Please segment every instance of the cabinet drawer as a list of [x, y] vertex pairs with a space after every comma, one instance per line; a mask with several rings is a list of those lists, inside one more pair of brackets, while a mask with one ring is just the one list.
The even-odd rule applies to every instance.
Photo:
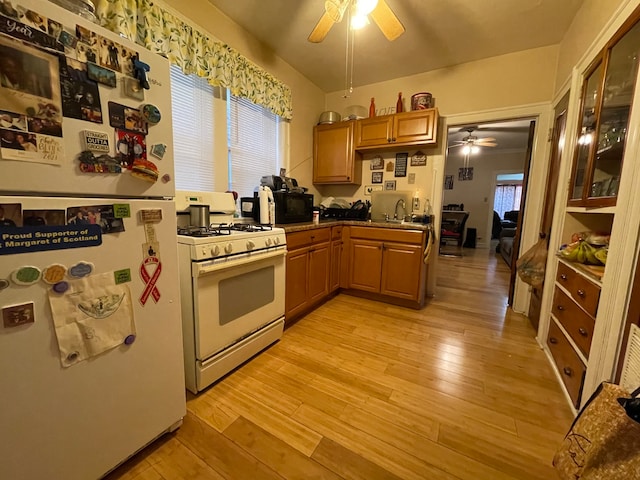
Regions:
[[556, 286], [553, 303], [553, 313], [571, 337], [583, 354], [588, 358], [595, 323], [594, 319], [578, 306], [574, 302], [572, 299]]
[[564, 384], [576, 408], [579, 408], [580, 397], [582, 389], [586, 368], [573, 348], [560, 329], [555, 322], [551, 319], [547, 342], [552, 355]]
[[596, 318], [600, 292], [600, 287], [561, 262], [559, 262], [556, 280], [558, 284], [563, 286], [571, 295], [573, 299], [593, 317]]
[[364, 227], [352, 226], [350, 229], [350, 238], [361, 238], [369, 240], [384, 241], [422, 245], [423, 231], [386, 228]]
[[342, 240], [342, 234], [343, 226], [334, 226], [331, 231], [332, 235], [331, 236], [332, 240]]
[[314, 229], [290, 233], [286, 235], [287, 246], [288, 250], [292, 250], [309, 245], [313, 243], [320, 243], [329, 241], [332, 235], [329, 227]]

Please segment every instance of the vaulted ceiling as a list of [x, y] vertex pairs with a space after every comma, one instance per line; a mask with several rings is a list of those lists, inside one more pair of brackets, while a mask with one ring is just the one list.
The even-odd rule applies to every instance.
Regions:
[[[385, 0], [407, 31], [396, 40], [390, 43], [373, 22], [357, 32], [355, 42], [355, 59], [353, 73], [353, 87], [360, 86], [490, 57], [560, 43], [583, 0]], [[324, 12], [324, 0], [208, 0], [216, 7], [266, 45], [325, 92], [339, 91], [345, 88], [346, 20], [334, 25], [323, 42], [315, 44], [307, 41], [308, 36]]]

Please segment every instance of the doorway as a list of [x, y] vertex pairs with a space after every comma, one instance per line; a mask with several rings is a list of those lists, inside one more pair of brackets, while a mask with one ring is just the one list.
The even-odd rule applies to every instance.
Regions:
[[[485, 249], [487, 255], [496, 255], [509, 266], [512, 272], [508, 304], [512, 305], [515, 280], [515, 261], [519, 249], [520, 233], [526, 195], [526, 186], [532, 151], [532, 137], [535, 126], [535, 120], [531, 118], [514, 119], [448, 126], [447, 151], [444, 168], [443, 206], [442, 219], [450, 206], [464, 205], [464, 209], [468, 214], [463, 235], [466, 240], [462, 243], [466, 248]], [[496, 213], [494, 206], [496, 193], [502, 193], [500, 186], [496, 180], [496, 174], [504, 172], [523, 172], [523, 179], [517, 191], [520, 197], [514, 204], [518, 206], [518, 210], [510, 210], [506, 219], [504, 212]], [[510, 236], [501, 236], [502, 230], [511, 227]], [[495, 249], [502, 241], [507, 249]], [[460, 253], [464, 259], [464, 247]]]

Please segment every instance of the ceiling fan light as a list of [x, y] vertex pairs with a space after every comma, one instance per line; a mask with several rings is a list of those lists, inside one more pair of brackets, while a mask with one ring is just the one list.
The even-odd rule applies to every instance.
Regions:
[[476, 154], [480, 152], [480, 148], [478, 146], [474, 145], [471, 148], [471, 152], [472, 154]]
[[351, 18], [351, 27], [353, 30], [357, 30], [362, 28], [369, 24], [368, 16], [364, 15], [356, 14]]
[[356, 15], [360, 16], [365, 16], [372, 12], [375, 8], [377, 6], [378, 0], [358, 0], [355, 7], [356, 11]]
[[462, 154], [465, 155], [469, 155], [471, 152], [471, 147], [469, 145], [465, 145], [462, 149]]

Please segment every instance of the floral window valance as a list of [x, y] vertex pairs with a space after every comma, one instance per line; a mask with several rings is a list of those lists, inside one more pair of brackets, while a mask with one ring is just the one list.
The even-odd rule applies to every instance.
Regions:
[[185, 74], [196, 74], [206, 79], [212, 85], [230, 89], [233, 95], [246, 98], [259, 105], [264, 106], [285, 119], [292, 119], [292, 96], [290, 88], [227, 45], [213, 40], [203, 33], [151, 0], [98, 0], [96, 8], [98, 19], [101, 25], [116, 33], [131, 39], [150, 50], [166, 57], [172, 63], [179, 66]]

